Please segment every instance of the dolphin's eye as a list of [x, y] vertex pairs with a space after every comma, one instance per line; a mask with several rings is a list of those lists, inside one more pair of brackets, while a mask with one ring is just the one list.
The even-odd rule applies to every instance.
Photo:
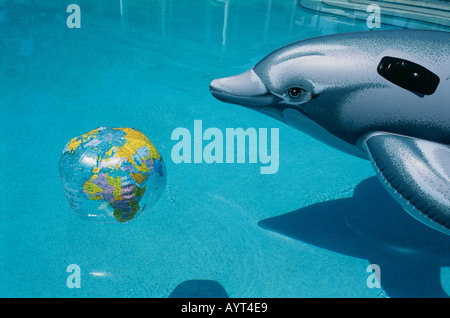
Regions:
[[288, 90], [287, 93], [291, 98], [295, 99], [300, 97], [304, 91], [304, 90], [298, 87], [293, 87]]

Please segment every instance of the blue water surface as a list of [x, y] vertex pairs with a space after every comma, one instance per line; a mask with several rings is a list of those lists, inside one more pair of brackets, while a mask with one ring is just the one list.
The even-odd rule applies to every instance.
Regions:
[[[418, 223], [398, 206], [380, 185], [369, 162], [341, 153], [272, 118], [238, 106], [219, 102], [210, 95], [208, 87], [212, 79], [240, 73], [250, 68], [268, 53], [290, 42], [320, 35], [369, 29], [365, 21], [324, 14], [302, 8], [297, 1], [143, 0], [0, 1], [0, 99], [2, 114], [0, 118], [1, 148], [0, 297], [402, 297], [419, 296], [446, 297], [450, 292], [450, 238]], [[168, 176], [167, 188], [161, 199], [141, 217], [127, 224], [99, 225], [88, 223], [78, 218], [68, 204], [59, 179], [58, 169], [60, 154], [68, 140], [101, 126], [137, 128], [150, 138], [165, 160]], [[275, 174], [261, 174], [259, 163], [223, 164], [192, 163], [176, 164], [171, 159], [173, 129], [184, 127], [193, 132], [194, 120], [201, 120], [204, 128], [279, 128], [279, 171]], [[66, 7], [75, 2], [81, 7], [81, 28], [68, 29]], [[81, 288], [69, 288], [67, 266], [77, 264], [81, 271]], [[370, 264], [378, 264], [381, 270], [381, 289], [367, 284], [371, 274]]]

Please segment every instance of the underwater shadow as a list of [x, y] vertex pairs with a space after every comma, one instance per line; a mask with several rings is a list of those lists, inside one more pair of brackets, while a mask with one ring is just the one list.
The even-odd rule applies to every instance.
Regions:
[[211, 280], [187, 280], [177, 285], [168, 298], [229, 298], [228, 294], [222, 285], [215, 281]]
[[450, 266], [450, 236], [444, 234], [432, 229], [416, 220], [400, 207], [390, 196], [382, 186], [376, 177], [371, 177], [361, 182], [355, 189], [353, 197], [323, 202], [304, 207], [286, 214], [262, 220], [257, 224], [262, 228], [329, 250], [351, 256], [366, 259], [372, 264], [380, 265], [380, 278], [381, 286], [389, 297], [430, 297], [443, 298], [449, 296], [441, 286], [440, 273], [440, 268]]

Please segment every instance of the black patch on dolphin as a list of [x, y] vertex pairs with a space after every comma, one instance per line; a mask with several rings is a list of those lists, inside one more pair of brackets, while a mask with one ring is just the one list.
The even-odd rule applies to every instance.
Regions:
[[387, 80], [403, 88], [419, 94], [430, 95], [435, 92], [439, 84], [440, 80], [438, 76], [429, 70], [422, 66], [410, 61], [389, 56], [385, 56], [381, 60], [377, 68], [378, 73]]

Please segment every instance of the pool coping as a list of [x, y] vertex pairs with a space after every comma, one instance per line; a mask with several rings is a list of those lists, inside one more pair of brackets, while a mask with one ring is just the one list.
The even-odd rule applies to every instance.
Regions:
[[[424, 8], [423, 5], [415, 6], [404, 0], [394, 3], [390, 0], [389, 2], [385, 0], [380, 1], [356, 0], [298, 0], [299, 5], [305, 8], [330, 14], [363, 20], [367, 20], [368, 16], [367, 9], [368, 5], [378, 5], [382, 11], [383, 17], [383, 24], [388, 24], [403, 27], [412, 28], [416, 27], [414, 21], [435, 25], [447, 28], [450, 27], [450, 7], [443, 10], [434, 8]], [[407, 20], [405, 21], [399, 21], [398, 18]]]

